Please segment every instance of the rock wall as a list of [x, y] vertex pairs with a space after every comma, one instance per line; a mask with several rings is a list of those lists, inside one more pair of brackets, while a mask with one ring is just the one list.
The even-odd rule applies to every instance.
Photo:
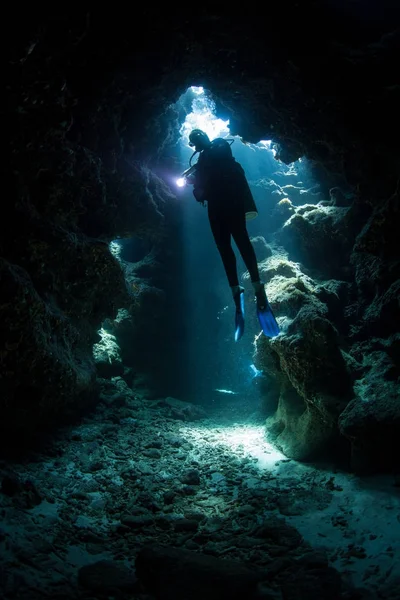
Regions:
[[[301, 460], [316, 458], [328, 450], [348, 455], [350, 465], [357, 470], [377, 470], [397, 468], [394, 448], [398, 448], [399, 418], [399, 268], [398, 258], [388, 231], [382, 235], [382, 244], [371, 232], [381, 227], [384, 221], [377, 222], [377, 215], [396, 202], [396, 195], [374, 210], [360, 232], [360, 210], [354, 203], [347, 207], [335, 206], [335, 199], [297, 206], [287, 197], [285, 207], [285, 220], [271, 235], [274, 252], [261, 263], [260, 267], [270, 301], [281, 323], [283, 334], [276, 339], [256, 338], [255, 364], [268, 375], [270, 386], [265, 395], [265, 406], [268, 413], [267, 429], [280, 449], [289, 456]], [[283, 202], [277, 196], [277, 208]], [[304, 190], [305, 202], [310, 195]]]

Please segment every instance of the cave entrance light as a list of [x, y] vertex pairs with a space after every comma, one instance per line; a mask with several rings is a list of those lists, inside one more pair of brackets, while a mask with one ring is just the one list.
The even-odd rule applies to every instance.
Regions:
[[[221, 119], [216, 116], [216, 107], [215, 103], [207, 94], [203, 87], [191, 86], [181, 98], [182, 106], [185, 102], [185, 98], [191, 99], [191, 112], [188, 113], [179, 131], [181, 138], [182, 158], [187, 155], [189, 160], [189, 150], [192, 154], [193, 150], [189, 145], [189, 134], [194, 129], [200, 129], [206, 133], [211, 140], [220, 137], [224, 138], [228, 137], [241, 140], [239, 136], [231, 136], [229, 128], [229, 119], [225, 120]], [[247, 148], [251, 151], [266, 151], [275, 157], [276, 153], [272, 140], [262, 140], [256, 144], [247, 143], [243, 140], [243, 144], [243, 148]], [[182, 176], [176, 180], [177, 187], [184, 187], [186, 183], [186, 178]]]
[[181, 127], [180, 132], [182, 141], [189, 147], [189, 134], [194, 129], [200, 129], [206, 133], [211, 140], [217, 137], [225, 137], [229, 135], [229, 120], [225, 121], [216, 117], [215, 112], [216, 109], [215, 104], [207, 95], [202, 87], [192, 87], [187, 90], [194, 96], [192, 102], [192, 112], [187, 115], [185, 120]]

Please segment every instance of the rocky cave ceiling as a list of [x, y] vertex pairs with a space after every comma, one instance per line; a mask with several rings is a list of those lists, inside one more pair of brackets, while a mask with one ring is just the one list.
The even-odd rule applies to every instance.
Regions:
[[[181, 8], [138, 8], [129, 17], [119, 12], [66, 10], [61, 13], [32, 14], [23, 21], [13, 22], [10, 63], [12, 80], [10, 92], [11, 114], [20, 124], [13, 129], [13, 138], [23, 125], [25, 139], [34, 131], [38, 138], [51, 128], [58, 128], [60, 134], [107, 154], [130, 150], [138, 161], [151, 156], [172, 136], [178, 136], [167, 108], [191, 85], [202, 85], [213, 92], [221, 116], [231, 118], [231, 132], [253, 142], [272, 138], [282, 146], [282, 158], [288, 162], [304, 155], [324, 165], [334, 174], [344, 171], [350, 183], [363, 186], [364, 193], [371, 196], [385, 184], [392, 193], [398, 173], [397, 139], [392, 133], [398, 120], [399, 93], [397, 67], [399, 45], [397, 11], [386, 2], [365, 7], [360, 3], [324, 2], [291, 2], [269, 8], [265, 15], [231, 8], [215, 10], [203, 5]], [[377, 172], [381, 181], [377, 187]]]

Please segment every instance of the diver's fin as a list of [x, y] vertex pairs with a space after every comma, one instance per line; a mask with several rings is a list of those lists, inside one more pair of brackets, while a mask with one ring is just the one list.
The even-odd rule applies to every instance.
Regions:
[[242, 287], [240, 291], [236, 296], [235, 299], [236, 310], [235, 315], [235, 342], [239, 341], [243, 335], [245, 326], [244, 309], [244, 290]]
[[267, 337], [272, 338], [277, 336], [280, 332], [279, 326], [276, 320], [266, 295], [264, 285], [256, 292], [257, 314], [258, 319], [263, 332]]
[[265, 305], [262, 310], [257, 306], [257, 314], [259, 322], [263, 332], [267, 337], [272, 338], [278, 336], [280, 332], [279, 326], [276, 320], [272, 310], [267, 299], [266, 307]]

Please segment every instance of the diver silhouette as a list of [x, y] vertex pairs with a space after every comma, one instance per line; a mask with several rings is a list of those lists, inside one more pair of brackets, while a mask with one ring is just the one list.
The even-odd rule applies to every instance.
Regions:
[[236, 308], [235, 319], [235, 340], [238, 341], [244, 333], [244, 288], [239, 285], [236, 258], [231, 242], [233, 238], [249, 273], [253, 287], [257, 308], [257, 314], [264, 333], [270, 338], [278, 335], [279, 329], [267, 299], [264, 285], [260, 278], [256, 255], [247, 230], [246, 221], [257, 216], [257, 209], [243, 169], [233, 156], [230, 143], [221, 137], [211, 141], [206, 133], [199, 129], [194, 129], [189, 136], [189, 143], [199, 155], [197, 163], [190, 169], [191, 174], [187, 181], [193, 184], [193, 193], [196, 200], [208, 208], [208, 215], [212, 233], [221, 258], [232, 293]]

